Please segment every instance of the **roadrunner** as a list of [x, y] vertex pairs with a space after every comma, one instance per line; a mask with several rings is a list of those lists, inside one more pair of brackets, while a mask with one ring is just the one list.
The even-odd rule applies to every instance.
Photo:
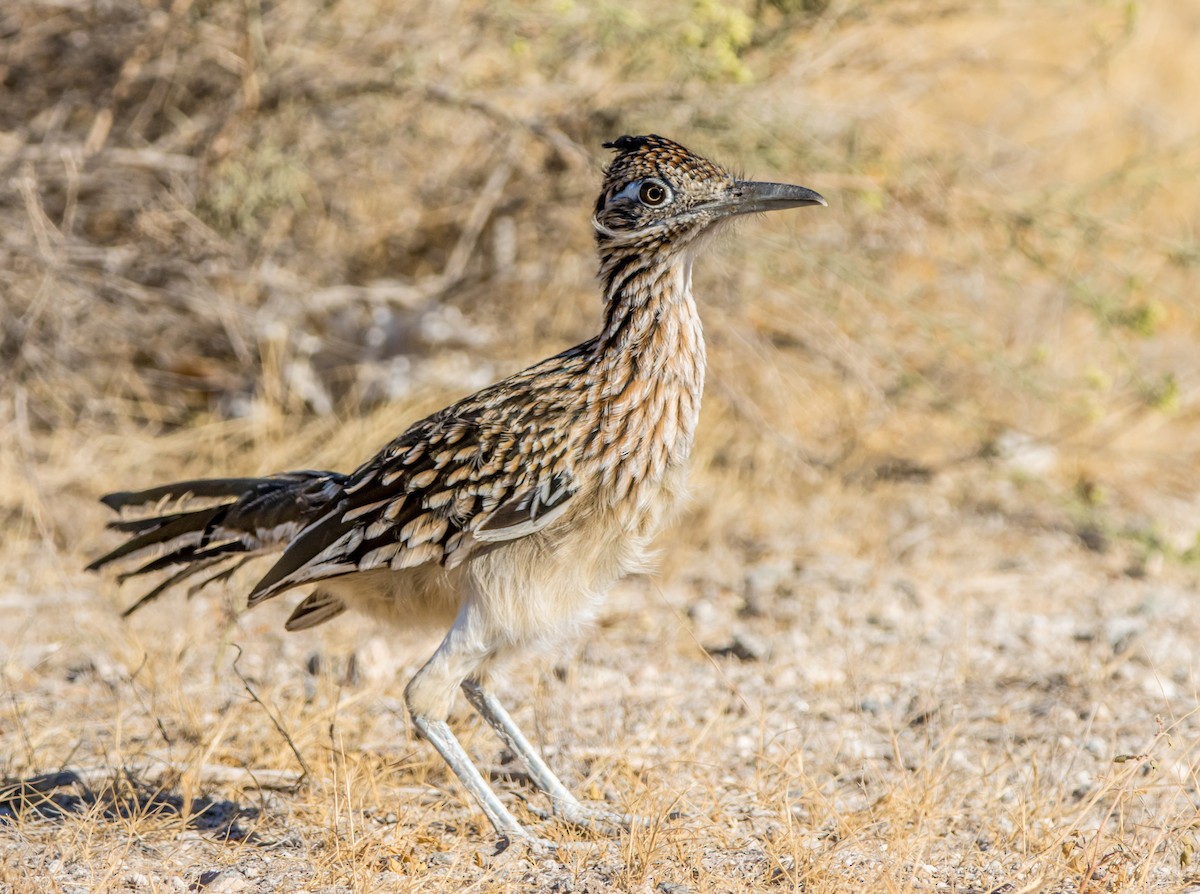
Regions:
[[435, 747], [505, 840], [531, 838], [489, 786], [446, 723], [458, 689], [526, 768], [564, 822], [596, 827], [625, 819], [576, 800], [548, 767], [488, 687], [489, 670], [509, 655], [559, 638], [591, 619], [614, 580], [642, 566], [651, 537], [683, 497], [705, 374], [705, 345], [691, 289], [693, 259], [722, 224], [742, 214], [826, 203], [816, 192], [799, 186], [742, 180], [662, 136], [621, 136], [605, 146], [614, 150], [593, 215], [605, 309], [601, 334], [418, 421], [375, 456], [350, 474], [302, 470], [265, 477], [188, 481], [102, 498], [113, 510], [140, 509], [150, 515], [111, 522], [129, 540], [89, 566], [93, 569], [154, 550], [161, 554], [126, 576], [183, 566], [127, 610], [126, 614], [197, 572], [211, 572], [200, 586], [229, 576], [247, 558], [282, 549], [282, 554], [249, 594], [250, 607], [298, 586], [316, 584], [286, 621], [287, 630], [304, 630], [354, 608], [396, 625], [449, 624], [444, 640], [404, 689], [414, 727]]

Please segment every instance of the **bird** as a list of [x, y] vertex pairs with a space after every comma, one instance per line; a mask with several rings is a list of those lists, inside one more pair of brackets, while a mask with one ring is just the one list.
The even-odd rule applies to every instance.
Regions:
[[251, 607], [299, 586], [314, 586], [285, 621], [287, 631], [311, 629], [351, 608], [399, 628], [440, 625], [445, 637], [403, 690], [413, 728], [432, 745], [485, 814], [501, 843], [541, 841], [515, 818], [481, 774], [447, 723], [459, 691], [527, 771], [561, 822], [593, 828], [628, 826], [629, 819], [575, 798], [517, 726], [492, 688], [495, 667], [519, 653], [543, 649], [586, 626], [617, 579], [646, 566], [651, 539], [685, 500], [689, 461], [699, 416], [706, 366], [705, 342], [692, 288], [692, 264], [726, 223], [749, 213], [828, 204], [817, 192], [802, 186], [748, 180], [660, 135], [623, 135], [603, 145], [612, 152], [592, 216], [604, 308], [600, 333], [417, 421], [351, 473], [302, 470], [261, 477], [190, 480], [100, 498], [120, 516], [109, 525], [128, 539], [89, 565], [94, 571], [119, 560], [152, 559], [120, 577], [177, 569], [125, 611], [126, 615], [196, 574], [209, 573], [193, 590], [227, 578], [244, 562], [264, 554], [281, 553], [247, 596]]

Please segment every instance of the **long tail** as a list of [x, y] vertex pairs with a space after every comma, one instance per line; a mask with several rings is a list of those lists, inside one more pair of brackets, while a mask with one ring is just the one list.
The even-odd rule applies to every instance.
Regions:
[[117, 519], [107, 526], [130, 536], [124, 543], [91, 563], [87, 570], [97, 570], [114, 561], [155, 555], [149, 562], [120, 575], [119, 580], [182, 565], [182, 569], [173, 573], [125, 610], [125, 617], [170, 588], [205, 570], [214, 572], [190, 588], [189, 595], [211, 583], [225, 579], [249, 559], [265, 553], [282, 550], [298, 532], [321, 515], [346, 478], [341, 474], [325, 471], [294, 471], [263, 478], [231, 478], [184, 481], [135, 492], [120, 492], [101, 497], [101, 501], [115, 511], [133, 510], [145, 513], [139, 517]]

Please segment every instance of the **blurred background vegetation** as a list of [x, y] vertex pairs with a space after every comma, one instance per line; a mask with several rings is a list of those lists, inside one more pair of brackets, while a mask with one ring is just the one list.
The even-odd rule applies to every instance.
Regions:
[[679, 539], [695, 548], [793, 552], [836, 502], [894, 482], [947, 481], [950, 509], [1001, 511], [1021, 523], [1066, 527], [1097, 552], [1121, 547], [1135, 572], [1151, 557], [1198, 561], [1200, 466], [1200, 123], [1200, 6], [1172, 3], [1007, 0], [694, 0], [393, 3], [389, 0], [8, 0], [0, 11], [0, 499], [8, 537], [64, 548], [99, 542], [94, 515], [73, 512], [105, 490], [196, 474], [358, 463], [418, 414], [592, 334], [599, 316], [589, 218], [608, 138], [657, 131], [759, 178], [798, 181], [827, 195], [831, 207], [751, 223], [698, 266], [696, 286], [710, 341], [710, 376], [696, 478], [699, 496]]

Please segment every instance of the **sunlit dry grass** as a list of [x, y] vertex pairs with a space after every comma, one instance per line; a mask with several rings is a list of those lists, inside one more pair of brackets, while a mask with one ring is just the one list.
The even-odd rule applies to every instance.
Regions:
[[[22, 0], [0, 11], [5, 102], [0, 105], [0, 382], [0, 611], [0, 891], [445, 891], [1167, 891], [1200, 885], [1192, 867], [1200, 765], [1195, 601], [1200, 547], [1200, 344], [1196, 16], [1183, 4], [1003, 3], [461, 4], [453, 9], [383, 3], [100, 5]], [[585, 641], [509, 669], [513, 708], [575, 790], [649, 818], [647, 827], [607, 841], [541, 822], [521, 805], [542, 805], [466, 710], [454, 720], [513, 808], [546, 836], [576, 844], [551, 859], [493, 853], [487, 824], [405, 720], [400, 689], [436, 642], [435, 633], [382, 634], [355, 617], [305, 635], [283, 634], [284, 603], [240, 612], [254, 569], [191, 601], [176, 593], [124, 623], [118, 612], [142, 591], [79, 571], [108, 541], [96, 496], [110, 489], [215, 473], [353, 466], [421, 413], [591, 333], [598, 317], [588, 219], [606, 138], [653, 129], [764, 178], [795, 180], [828, 195], [831, 208], [749, 222], [698, 265], [696, 285], [709, 337], [710, 375], [690, 509], [662, 539], [661, 574], [625, 583]]]

